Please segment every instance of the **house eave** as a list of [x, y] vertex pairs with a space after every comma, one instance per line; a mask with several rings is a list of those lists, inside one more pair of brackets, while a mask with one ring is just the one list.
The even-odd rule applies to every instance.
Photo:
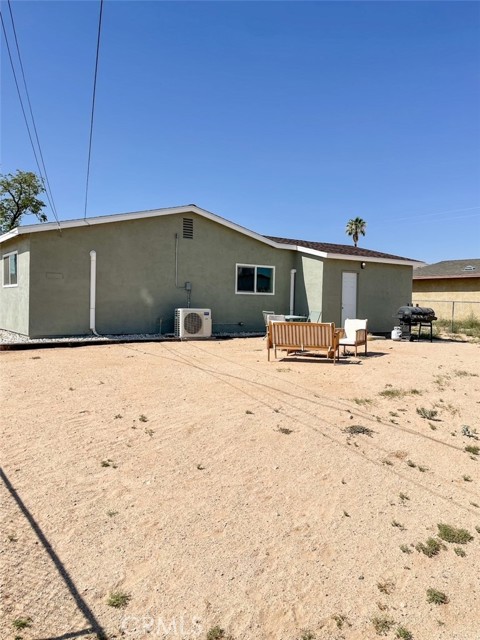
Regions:
[[301, 246], [295, 246], [297, 251], [326, 259], [341, 260], [346, 261], [372, 263], [377, 263], [397, 265], [417, 267], [425, 265], [425, 262], [403, 259], [397, 259], [369, 256], [363, 256], [343, 254], [324, 252]]

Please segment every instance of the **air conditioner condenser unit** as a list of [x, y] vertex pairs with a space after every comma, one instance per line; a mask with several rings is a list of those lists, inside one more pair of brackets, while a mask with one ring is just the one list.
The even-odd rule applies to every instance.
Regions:
[[206, 309], [179, 308], [175, 310], [175, 317], [174, 326], [175, 336], [182, 339], [189, 338], [202, 338], [211, 337], [212, 333], [212, 324], [211, 309]]

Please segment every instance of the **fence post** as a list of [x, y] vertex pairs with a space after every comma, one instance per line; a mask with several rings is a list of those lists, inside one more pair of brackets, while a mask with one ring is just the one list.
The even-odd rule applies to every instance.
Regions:
[[455, 306], [455, 301], [452, 301], [452, 311], [451, 328], [451, 332], [454, 333], [454, 318], [455, 312], [454, 314]]

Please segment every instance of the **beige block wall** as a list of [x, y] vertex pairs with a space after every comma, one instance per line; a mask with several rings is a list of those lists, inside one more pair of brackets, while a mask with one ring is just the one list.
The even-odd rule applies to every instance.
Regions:
[[480, 319], [480, 278], [444, 278], [428, 280], [413, 280], [413, 304], [433, 308], [439, 319], [450, 319], [462, 320], [473, 317]]

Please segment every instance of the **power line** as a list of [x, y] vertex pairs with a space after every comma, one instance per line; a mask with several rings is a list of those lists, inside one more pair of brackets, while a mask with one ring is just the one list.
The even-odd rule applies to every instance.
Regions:
[[100, 9], [99, 16], [97, 40], [96, 57], [93, 89], [92, 104], [90, 126], [89, 144], [87, 166], [84, 214], [84, 220], [86, 217], [87, 213], [88, 193], [90, 169], [91, 154], [93, 131], [93, 127], [95, 107], [96, 91], [97, 78], [99, 54], [103, 6], [103, 0], [100, 0]]
[[[45, 180], [40, 165], [35, 147], [30, 129], [21, 94], [10, 48], [7, 35], [5, 24], [3, 17], [3, 14], [0, 10], [0, 17], [6, 45], [9, 58], [19, 99], [25, 123], [35, 159], [42, 182], [45, 186]], [[50, 198], [48, 190], [45, 191], [45, 192], [51, 208], [57, 223], [60, 229], [60, 224], [57, 217], [54, 206]]]
[[[453, 213], [466, 211], [470, 211], [480, 209], [480, 205], [478, 206], [449, 210], [432, 213], [414, 214], [408, 216], [394, 219], [397, 220], [395, 221], [414, 219], [425, 217], [429, 217], [448, 214]], [[480, 212], [476, 214], [471, 214], [459, 216], [452, 216], [452, 219], [467, 217], [475, 217], [480, 214]]]
[[34, 131], [37, 144], [42, 165], [45, 178], [45, 186], [49, 193], [52, 210], [58, 223], [58, 218], [53, 196], [46, 168], [37, 129], [34, 116], [29, 93], [18, 41], [14, 19], [10, 0], [8, 0], [8, 4], [9, 10], [18, 57], [22, 74], [23, 81], [29, 107], [31, 119], [33, 124]]

